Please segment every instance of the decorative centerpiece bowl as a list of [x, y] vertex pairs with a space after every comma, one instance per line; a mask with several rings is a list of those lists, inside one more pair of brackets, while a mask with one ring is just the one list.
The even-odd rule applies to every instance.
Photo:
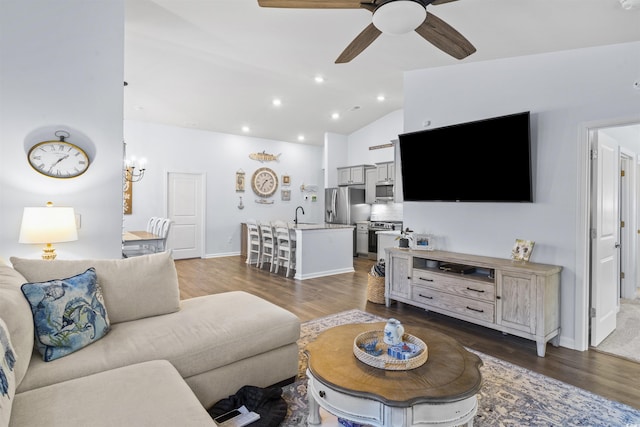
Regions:
[[370, 366], [381, 369], [390, 370], [408, 370], [417, 368], [423, 365], [428, 359], [428, 347], [423, 341], [416, 337], [406, 333], [403, 335], [402, 342], [407, 344], [411, 348], [411, 353], [407, 359], [400, 359], [388, 354], [389, 345], [384, 342], [384, 330], [374, 330], [361, 333], [355, 338], [353, 346], [353, 351], [356, 358], [362, 362]]

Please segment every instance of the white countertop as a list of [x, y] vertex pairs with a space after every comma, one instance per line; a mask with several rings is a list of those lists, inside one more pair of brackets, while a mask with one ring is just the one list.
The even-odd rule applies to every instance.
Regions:
[[376, 234], [394, 235], [398, 235], [402, 232], [399, 230], [380, 230], [382, 231], [377, 231]]
[[320, 223], [314, 224], [302, 223], [297, 224], [292, 227], [295, 230], [310, 230], [333, 229], [338, 229], [355, 228], [355, 225], [343, 224], [336, 224]]

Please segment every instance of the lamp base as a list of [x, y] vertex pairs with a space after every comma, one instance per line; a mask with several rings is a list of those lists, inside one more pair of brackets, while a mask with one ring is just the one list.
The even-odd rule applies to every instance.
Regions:
[[54, 260], [57, 256], [56, 251], [55, 253], [55, 248], [49, 243], [44, 249], [43, 247], [42, 259], [47, 260]]

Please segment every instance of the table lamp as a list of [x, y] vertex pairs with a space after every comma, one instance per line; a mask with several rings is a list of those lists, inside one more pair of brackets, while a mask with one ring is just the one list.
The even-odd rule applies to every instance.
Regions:
[[66, 242], [79, 240], [78, 239], [74, 209], [70, 207], [54, 207], [52, 202], [48, 202], [46, 207], [24, 207], [19, 239], [19, 243], [36, 244], [47, 244], [43, 249], [42, 258], [46, 260], [52, 260], [56, 258], [56, 253], [52, 243]]

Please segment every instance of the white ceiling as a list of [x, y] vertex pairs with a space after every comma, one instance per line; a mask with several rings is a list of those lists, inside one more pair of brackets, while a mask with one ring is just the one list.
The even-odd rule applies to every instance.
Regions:
[[[371, 22], [371, 13], [363, 9], [280, 9], [259, 7], [256, 0], [126, 0], [125, 67], [125, 119], [144, 121], [242, 135], [241, 127], [246, 124], [251, 130], [247, 135], [269, 139], [296, 142], [299, 134], [306, 135], [304, 143], [322, 145], [325, 132], [349, 134], [391, 112], [403, 108], [402, 71], [547, 52], [629, 42], [640, 40], [640, 8], [625, 11], [617, 0], [463, 0], [426, 8], [459, 31], [476, 46], [477, 52], [461, 61], [451, 58], [414, 33], [398, 36], [382, 35], [350, 63], [335, 65], [334, 61], [355, 36]], [[275, 96], [283, 101], [279, 108], [270, 104]], [[324, 84], [314, 83], [315, 75], [323, 75]], [[333, 112], [341, 113], [340, 120], [330, 119]], [[379, 93], [387, 97], [383, 103], [376, 100]]]

